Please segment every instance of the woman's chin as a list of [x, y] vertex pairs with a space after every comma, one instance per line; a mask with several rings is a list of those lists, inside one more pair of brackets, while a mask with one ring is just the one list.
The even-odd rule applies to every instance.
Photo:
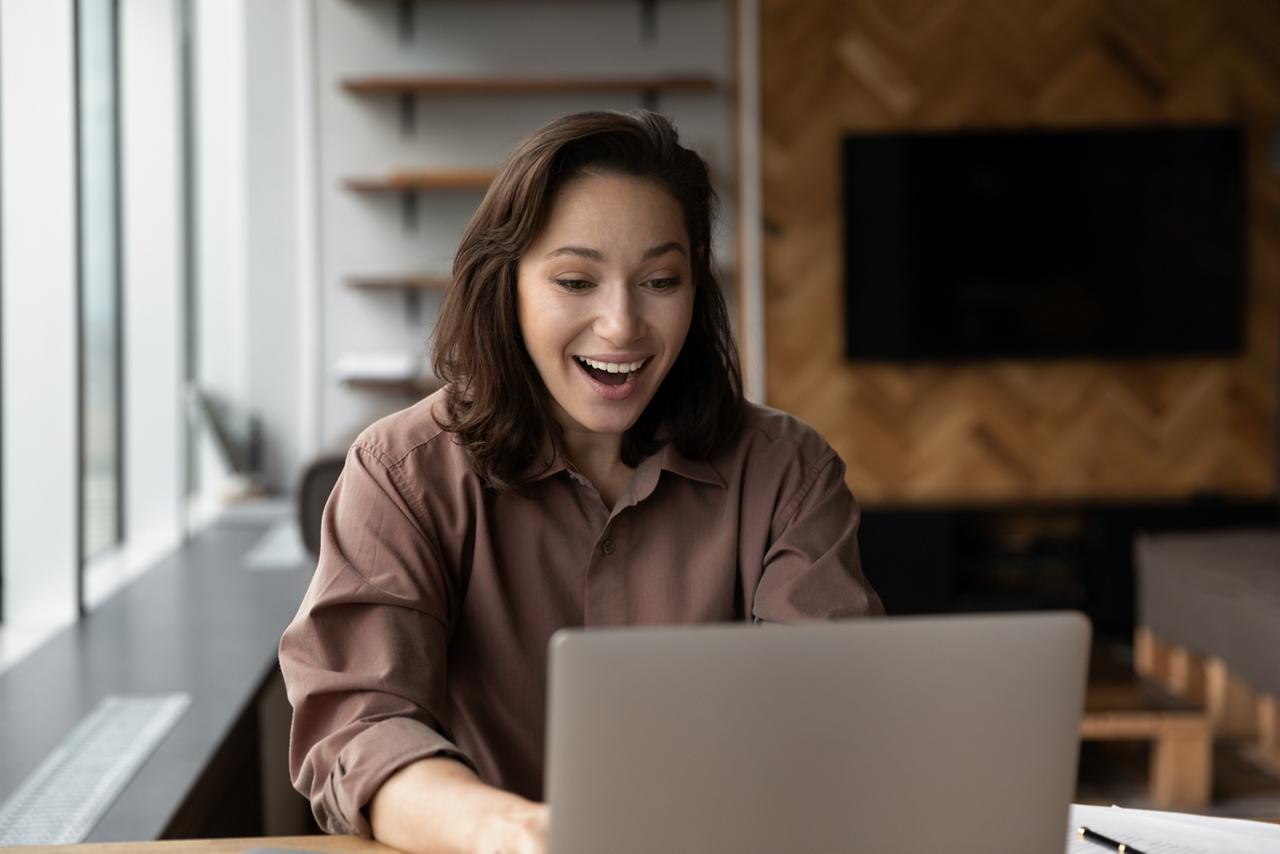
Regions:
[[639, 417], [640, 411], [628, 414], [616, 413], [601, 414], [597, 413], [587, 413], [569, 414], [569, 423], [561, 423], [567, 431], [580, 431], [600, 435], [621, 435], [633, 427]]
[[567, 432], [584, 432], [602, 435], [622, 434], [633, 427], [652, 398], [652, 394], [644, 394], [642, 389], [639, 394], [634, 393], [619, 401], [608, 401], [594, 396], [572, 401], [567, 408], [558, 400], [554, 409], [555, 418]]

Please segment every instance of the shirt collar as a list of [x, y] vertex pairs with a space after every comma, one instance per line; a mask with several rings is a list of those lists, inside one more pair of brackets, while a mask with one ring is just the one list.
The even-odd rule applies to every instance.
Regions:
[[536, 482], [563, 471], [570, 470], [567, 458], [555, 430], [549, 430], [544, 432], [536, 461], [533, 465], [534, 475], [529, 483]]
[[690, 459], [681, 454], [673, 442], [667, 442], [655, 456], [660, 458], [660, 465], [662, 469], [687, 478], [727, 488], [727, 483], [715, 467], [707, 459]]
[[[707, 459], [690, 459], [681, 454], [673, 442], [667, 441], [658, 452], [642, 461], [638, 467], [637, 474], [646, 473], [646, 469], [653, 470], [652, 479], [656, 484], [658, 472], [665, 470], [689, 479], [727, 488], [727, 482]], [[532, 482], [536, 482], [563, 471], [572, 471], [556, 431], [550, 429], [543, 436]], [[651, 479], [642, 475], [636, 479], [642, 482]]]

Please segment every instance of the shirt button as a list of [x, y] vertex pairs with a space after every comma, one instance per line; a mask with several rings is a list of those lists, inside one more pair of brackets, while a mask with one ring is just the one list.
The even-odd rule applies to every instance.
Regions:
[[606, 556], [613, 554], [616, 548], [616, 545], [614, 541], [610, 539], [605, 541], [602, 545], [602, 550]]

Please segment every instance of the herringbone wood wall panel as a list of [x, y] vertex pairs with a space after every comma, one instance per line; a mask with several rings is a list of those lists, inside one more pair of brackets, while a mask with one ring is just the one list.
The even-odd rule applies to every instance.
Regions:
[[[1280, 182], [1267, 161], [1268, 146], [1280, 129], [1280, 3], [1267, 0], [761, 0], [768, 401], [805, 419], [827, 436], [849, 466], [849, 484], [864, 503], [1044, 498], [1173, 497], [1208, 489], [1236, 495], [1264, 495], [1272, 491], [1271, 428], [1276, 406], [1277, 282], [1280, 277]], [[848, 131], [1150, 124], [1200, 121], [1241, 123], [1248, 139], [1248, 309], [1246, 354], [1239, 358], [1130, 362], [1005, 362], [957, 366], [854, 366], [844, 360], [839, 152], [841, 136]]]

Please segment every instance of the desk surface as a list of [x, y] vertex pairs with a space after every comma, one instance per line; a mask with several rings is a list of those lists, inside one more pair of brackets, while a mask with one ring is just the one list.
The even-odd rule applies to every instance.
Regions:
[[135, 842], [100, 843], [54, 846], [12, 847], [4, 849], [6, 854], [123, 854], [142, 851], [151, 854], [241, 854], [256, 847], [296, 851], [335, 852], [342, 854], [396, 854], [395, 850], [379, 843], [352, 836], [296, 836], [252, 839], [170, 840], [141, 843]]

